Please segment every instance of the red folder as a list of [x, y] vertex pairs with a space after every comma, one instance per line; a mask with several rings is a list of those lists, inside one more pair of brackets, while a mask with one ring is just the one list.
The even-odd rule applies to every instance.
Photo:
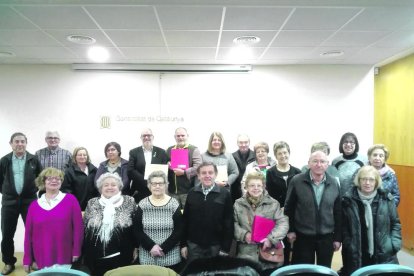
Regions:
[[253, 220], [252, 229], [252, 240], [255, 242], [260, 243], [263, 239], [267, 237], [268, 235], [272, 230], [276, 224], [275, 220], [256, 215], [255, 215]]
[[177, 168], [185, 170], [189, 168], [189, 164], [188, 149], [171, 149], [171, 164], [170, 162], [171, 169], [173, 169]]

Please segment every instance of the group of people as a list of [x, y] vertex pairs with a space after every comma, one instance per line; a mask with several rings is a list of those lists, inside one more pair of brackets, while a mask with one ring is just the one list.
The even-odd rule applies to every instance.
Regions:
[[[249, 136], [238, 135], [236, 152], [228, 154], [222, 133], [213, 132], [210, 137], [207, 151], [202, 154], [196, 146], [189, 144], [187, 130], [180, 126], [173, 135], [177, 143], [166, 150], [153, 145], [154, 136], [150, 128], [141, 132], [142, 145], [129, 151], [129, 160], [121, 159], [121, 146], [115, 142], [108, 143], [104, 148], [106, 159], [97, 168], [91, 163], [87, 148], [77, 147], [72, 153], [59, 147], [60, 137], [56, 131], [47, 131], [45, 139], [48, 146], [33, 155], [26, 151], [27, 137], [22, 133], [14, 133], [9, 141], [12, 151], [0, 160], [0, 190], [2, 194], [1, 229], [3, 238], [1, 243], [2, 259], [5, 265], [1, 273], [8, 276], [15, 268], [14, 245], [13, 240], [19, 214], [25, 223], [25, 233], [23, 265], [26, 271], [54, 266], [69, 266], [79, 261], [87, 266], [92, 275], [102, 275], [109, 270], [134, 263], [151, 264], [167, 267], [179, 272], [185, 260], [188, 264], [200, 258], [231, 255], [257, 263], [265, 275], [283, 265], [307, 263], [331, 266], [333, 252], [342, 248], [343, 267], [340, 275], [348, 275], [362, 266], [379, 263], [399, 263], [395, 255], [401, 247], [401, 227], [396, 208], [401, 198], [395, 173], [386, 163], [390, 153], [384, 145], [377, 144], [369, 148], [367, 157], [359, 153], [359, 144], [355, 133], [346, 133], [340, 138], [339, 149], [341, 154], [330, 163], [328, 159], [330, 149], [327, 143], [319, 142], [312, 145], [308, 164], [300, 170], [290, 164], [290, 146], [282, 140], [273, 145], [274, 160], [269, 155], [269, 145], [264, 142], [257, 143], [251, 151]], [[258, 216], [274, 221], [276, 225], [260, 240], [255, 240], [251, 225]], [[260, 252], [283, 245], [285, 261], [276, 263], [262, 260]], [[188, 165], [171, 167], [172, 151], [186, 149]], [[168, 165], [168, 172], [156, 169], [149, 173], [149, 164]]]

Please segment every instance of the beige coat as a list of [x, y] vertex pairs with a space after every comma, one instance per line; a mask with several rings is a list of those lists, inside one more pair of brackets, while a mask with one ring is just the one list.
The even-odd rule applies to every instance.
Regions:
[[288, 231], [289, 227], [288, 217], [286, 217], [280, 207], [279, 202], [274, 199], [267, 194], [266, 190], [263, 199], [254, 212], [251, 206], [247, 201], [245, 196], [237, 200], [234, 205], [234, 223], [235, 233], [234, 235], [237, 242], [237, 257], [249, 259], [261, 263], [263, 269], [265, 269], [279, 266], [278, 264], [266, 263], [260, 262], [258, 256], [259, 252], [259, 248], [257, 244], [247, 244], [245, 241], [245, 235], [249, 232], [251, 232], [252, 223], [254, 215], [260, 215], [260, 216], [276, 220], [277, 222], [274, 228], [267, 237], [271, 242], [272, 244], [276, 244], [277, 242], [285, 237]]

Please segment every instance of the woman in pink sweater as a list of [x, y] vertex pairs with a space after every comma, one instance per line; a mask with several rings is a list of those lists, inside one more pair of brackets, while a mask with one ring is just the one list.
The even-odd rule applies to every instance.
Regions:
[[45, 168], [36, 179], [36, 183], [40, 191], [46, 191], [41, 197], [30, 205], [27, 216], [25, 226], [24, 254], [23, 263], [25, 271], [29, 273], [32, 265], [35, 260], [39, 269], [54, 266], [64, 266], [68, 267], [80, 257], [84, 232], [81, 211], [78, 201], [72, 194], [61, 193], [60, 189], [64, 175], [63, 171], [53, 168]]

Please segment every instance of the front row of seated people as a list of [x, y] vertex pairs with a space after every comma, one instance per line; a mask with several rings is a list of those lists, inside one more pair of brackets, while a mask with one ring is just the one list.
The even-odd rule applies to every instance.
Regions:
[[[246, 193], [232, 205], [229, 190], [214, 183], [218, 168], [212, 163], [204, 162], [198, 167], [198, 178], [201, 183], [190, 191], [183, 213], [177, 200], [167, 194], [167, 176], [161, 171], [152, 172], [148, 180], [148, 188], [152, 194], [136, 205], [132, 197], [120, 194], [123, 186], [122, 180], [117, 174], [105, 173], [98, 178], [97, 187], [101, 195], [90, 200], [87, 205], [82, 222], [81, 209], [75, 197], [60, 191], [63, 175], [62, 171], [52, 168], [45, 168], [36, 180], [39, 188], [44, 194], [30, 205], [26, 221], [23, 264], [26, 271], [30, 272], [31, 266], [35, 261], [40, 269], [56, 265], [69, 266], [82, 256], [92, 275], [103, 275], [106, 271], [131, 264], [137, 256], [139, 264], [151, 264], [168, 267], [178, 272], [183, 258], [191, 261], [195, 259], [229, 254], [233, 237], [237, 243], [236, 256], [258, 262], [262, 269], [274, 270], [283, 264], [266, 262], [259, 260], [259, 246], [270, 247], [287, 237], [294, 243], [292, 263], [314, 263], [316, 254], [316, 263], [330, 267], [334, 250], [339, 250], [342, 241], [343, 266], [341, 275], [348, 275], [362, 266], [379, 263], [398, 263], [396, 255], [401, 247], [401, 226], [392, 196], [381, 188], [381, 178], [377, 170], [371, 166], [361, 167], [354, 180], [355, 185], [341, 200], [336, 180], [324, 172], [328, 165], [325, 153], [316, 150], [309, 159], [309, 170], [294, 177], [289, 185], [284, 212], [277, 201], [267, 194], [263, 173], [253, 172], [247, 175], [245, 183]], [[252, 222], [255, 214], [277, 221], [274, 228], [260, 243], [252, 242]]]

